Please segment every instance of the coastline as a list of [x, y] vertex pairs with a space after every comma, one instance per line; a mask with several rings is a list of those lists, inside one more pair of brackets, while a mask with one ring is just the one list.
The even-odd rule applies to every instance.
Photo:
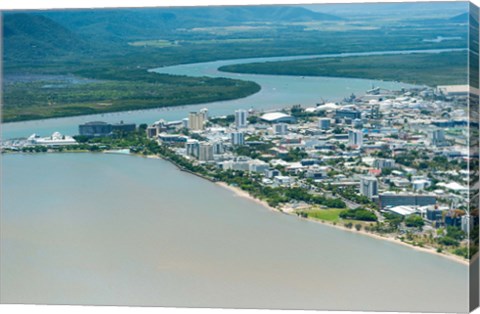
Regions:
[[383, 236], [378, 234], [367, 232], [363, 230], [358, 231], [354, 229], [349, 229], [340, 225], [333, 225], [332, 223], [324, 222], [319, 220], [299, 217], [291, 212], [286, 212], [268, 205], [266, 202], [255, 198], [246, 192], [237, 187], [231, 186], [224, 182], [215, 182], [215, 184], [233, 192], [239, 197], [243, 197], [263, 206], [268, 210], [292, 216], [302, 220], [327, 226], [348, 232], [370, 237], [379, 240], [387, 241], [393, 243], [405, 246], [418, 251], [431, 254], [442, 257], [467, 266], [470, 265], [470, 261], [459, 256], [449, 253], [438, 253], [435, 248], [420, 247], [411, 245], [391, 236]]
[[[358, 234], [379, 240], [387, 241], [393, 243], [405, 246], [418, 251], [436, 255], [467, 266], [470, 265], [471, 261], [456, 255], [446, 252], [437, 252], [435, 248], [415, 246], [400, 240], [392, 236], [384, 236], [362, 230], [358, 231], [354, 229], [350, 229], [340, 225], [309, 218], [303, 218], [296, 215], [290, 211], [283, 211], [282, 209], [273, 207], [266, 202], [254, 197], [247, 192], [237, 187], [229, 185], [225, 182], [221, 181], [214, 181], [197, 173], [184, 169], [169, 159], [158, 155], [144, 155], [131, 153], [127, 154], [114, 151], [103, 151], [102, 154], [114, 154], [139, 157], [150, 159], [158, 159], [166, 161], [177, 167], [178, 170], [189, 173], [217, 185], [234, 193], [236, 196], [245, 198], [262, 206], [268, 210], [274, 212], [289, 215], [298, 219], [331, 227], [335, 229]], [[76, 153], [91, 153], [89, 152], [79, 151]]]
[[231, 191], [237, 196], [249, 199], [249, 200], [261, 205], [271, 211], [281, 213], [285, 213], [278, 209], [271, 206], [266, 202], [253, 197], [247, 192], [240, 189], [240, 188], [229, 185], [227, 183], [219, 181], [220, 182], [215, 182], [215, 184]]

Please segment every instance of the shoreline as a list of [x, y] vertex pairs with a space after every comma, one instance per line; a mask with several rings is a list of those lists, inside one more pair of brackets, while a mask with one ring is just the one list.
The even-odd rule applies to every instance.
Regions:
[[259, 199], [255, 198], [248, 193], [248, 192], [244, 191], [237, 187], [229, 185], [227, 183], [220, 181], [216, 182], [215, 183], [215, 184], [228, 190], [232, 191], [236, 196], [245, 198], [258, 204], [273, 212], [283, 213], [285, 214], [287, 213], [283, 212], [276, 208], [271, 206], [266, 202]]
[[272, 207], [266, 202], [254, 197], [247, 192], [237, 187], [228, 184], [222, 181], [214, 181], [192, 172], [181, 168], [174, 162], [166, 158], [155, 155], [147, 155], [145, 156], [137, 154], [130, 154], [130, 155], [142, 157], [150, 159], [160, 159], [168, 162], [177, 167], [180, 171], [187, 172], [232, 192], [237, 196], [245, 198], [262, 206], [268, 210], [274, 212], [291, 216], [302, 220], [327, 226], [348, 232], [370, 237], [374, 239], [386, 241], [413, 249], [420, 252], [432, 254], [462, 264], [466, 266], [470, 265], [470, 261], [459, 256], [449, 253], [440, 253], [434, 248], [415, 246], [391, 236], [383, 236], [379, 234], [368, 232], [363, 229], [359, 231], [347, 228], [340, 225], [334, 225], [331, 223], [309, 218], [303, 218], [296, 215], [291, 212], [284, 211], [278, 208]]
[[290, 212], [281, 211], [280, 209], [269, 206], [266, 202], [255, 198], [248, 193], [237, 187], [229, 185], [224, 182], [215, 182], [215, 184], [233, 192], [238, 196], [246, 198], [262, 206], [271, 211], [288, 215], [302, 220], [327, 226], [348, 232], [370, 237], [374, 239], [386, 241], [408, 247], [417, 251], [431, 254], [448, 259], [466, 266], [470, 265], [470, 261], [459, 256], [448, 253], [438, 253], [435, 248], [433, 248], [414, 246], [391, 236], [383, 236], [378, 234], [365, 231], [363, 229], [359, 231], [353, 229], [349, 229], [340, 225], [333, 225], [332, 223], [324, 222], [314, 219], [298, 217], [298, 216]]
[[[466, 266], [470, 265], [471, 261], [454, 254], [443, 252], [437, 252], [435, 248], [415, 246], [391, 236], [383, 236], [379, 234], [368, 232], [362, 229], [363, 230], [358, 231], [354, 229], [350, 229], [340, 225], [309, 218], [300, 217], [291, 212], [282, 210], [271, 206], [266, 202], [254, 197], [247, 192], [237, 187], [228, 184], [222, 181], [213, 181], [199, 174], [183, 169], [174, 162], [167, 158], [157, 155], [144, 155], [132, 153], [124, 154], [126, 153], [120, 153], [113, 151], [102, 151], [103, 154], [114, 154], [126, 156], [143, 157], [141, 158], [163, 160], [169, 162], [179, 170], [196, 176], [207, 181], [232, 192], [237, 196], [245, 198], [262, 206], [270, 211], [291, 216], [302, 220], [327, 226], [348, 232], [370, 237], [374, 239], [386, 241], [408, 247], [417, 251], [431, 254], [448, 259]], [[77, 151], [77, 153], [92, 153], [87, 151]]]

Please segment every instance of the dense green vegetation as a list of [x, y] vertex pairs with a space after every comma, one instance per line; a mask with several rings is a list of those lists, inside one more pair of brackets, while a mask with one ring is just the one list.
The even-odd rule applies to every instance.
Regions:
[[[340, 195], [345, 198], [355, 203], [365, 205], [375, 206], [374, 202], [371, 201], [367, 196], [359, 194], [356, 191], [353, 187], [346, 187], [340, 188], [335, 186], [329, 185], [328, 184], [325, 188], [330, 191], [331, 191], [333, 195]], [[328, 174], [332, 175], [339, 174], [333, 171]]]
[[277, 207], [283, 203], [292, 202], [292, 201], [303, 202], [310, 204], [320, 205], [331, 208], [345, 208], [346, 204], [340, 199], [329, 198], [312, 194], [301, 188], [270, 187], [261, 185], [259, 179], [254, 175], [241, 171], [234, 171], [230, 170], [226, 171], [219, 171], [209, 174], [216, 180], [221, 181], [240, 188], [256, 198], [266, 201], [271, 207]]
[[[173, 106], [244, 97], [258, 91], [258, 86], [252, 83], [232, 80], [163, 76], [145, 73], [148, 69], [168, 65], [209, 61], [223, 59], [391, 50], [446, 48], [466, 48], [467, 29], [465, 25], [447, 18], [423, 18], [416, 20], [385, 21], [378, 17], [373, 21], [367, 18], [347, 22], [341, 17], [315, 12], [299, 7], [260, 7], [216, 7], [183, 9], [175, 8], [151, 9], [46, 11], [6, 13], [3, 20], [3, 63], [4, 78], [3, 121], [14, 121], [166, 106]], [[434, 70], [440, 67], [444, 73], [456, 77], [456, 71], [445, 70], [445, 66], [455, 67], [458, 62], [449, 59], [426, 62]], [[94, 79], [80, 84], [59, 82], [44, 75], [72, 75], [78, 79]], [[461, 39], [436, 42], [423, 40], [436, 38], [439, 34]], [[367, 62], [374, 64], [376, 57]], [[360, 71], [358, 76], [369, 75]]]
[[343, 211], [339, 214], [341, 218], [346, 219], [356, 220], [365, 221], [376, 221], [377, 219], [376, 215], [372, 212], [368, 210], [360, 208], [356, 208], [358, 209], [346, 210]]
[[444, 156], [435, 156], [432, 158], [428, 156], [425, 152], [421, 152], [417, 150], [410, 150], [394, 156], [394, 159], [396, 163], [409, 167], [413, 167], [417, 169], [435, 169], [443, 171], [467, 169], [467, 164], [465, 161], [449, 160]]
[[[258, 6], [254, 7], [219, 7], [197, 8], [131, 9], [43, 11], [4, 14], [4, 60], [13, 61], [31, 65], [41, 60], [43, 65], [47, 63], [82, 62], [86, 59], [98, 60], [100, 56], [110, 57], [114, 56], [131, 58], [135, 54], [135, 65], [142, 59], [144, 64], [150, 60], [157, 65], [197, 62], [225, 58], [230, 59], [257, 56], [294, 55], [369, 51], [466, 47], [466, 40], [436, 41], [423, 41], [438, 36], [457, 36], [466, 39], [467, 31], [465, 25], [448, 19], [429, 19], [397, 21], [365, 18], [346, 23], [341, 17], [311, 11], [301, 7]], [[169, 47], [130, 44], [141, 41], [170, 43]]]
[[424, 222], [421, 216], [417, 215], [408, 215], [404, 220], [406, 226], [409, 227], [415, 227], [419, 228], [423, 227], [424, 223]]
[[76, 73], [83, 77], [96, 80], [78, 84], [45, 80], [30, 82], [5, 83], [3, 98], [5, 104], [3, 114], [3, 121], [15, 121], [98, 113], [136, 109], [143, 109], [201, 103], [245, 97], [258, 91], [260, 87], [252, 82], [219, 78], [196, 78], [181, 76], [173, 76], [150, 73], [143, 70], [111, 69], [83, 70]]
[[264, 74], [310, 76], [346, 77], [375, 79], [391, 81], [398, 81], [415, 84], [432, 86], [454, 84], [467, 84], [467, 52], [450, 52], [436, 54], [406, 54], [333, 58], [319, 58], [303, 60], [243, 64], [224, 66], [219, 69], [222, 71], [244, 73]]

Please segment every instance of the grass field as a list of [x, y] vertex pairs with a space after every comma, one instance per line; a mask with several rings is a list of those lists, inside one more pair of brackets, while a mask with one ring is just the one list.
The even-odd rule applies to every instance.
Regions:
[[313, 218], [319, 220], [333, 222], [337, 222], [341, 220], [339, 216], [340, 212], [341, 212], [345, 209], [312, 209], [304, 212], [307, 213], [309, 218]]

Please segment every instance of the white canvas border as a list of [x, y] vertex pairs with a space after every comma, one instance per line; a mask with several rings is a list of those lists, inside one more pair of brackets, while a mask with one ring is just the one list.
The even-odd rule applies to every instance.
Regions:
[[[40, 1], [24, 0], [0, 1], [0, 10], [50, 9], [57, 8], [80, 8], [135, 7], [187, 6], [210, 5], [239, 5], [280, 4], [311, 4], [334, 3], [363, 3], [370, 2], [377, 3], [400, 2], [419, 2], [414, 0], [349, 0], [248, 0], [140, 0], [123, 0], [121, 3], [117, 0], [69, 0], [68, 2], [59, 0], [44, 0]], [[159, 314], [260, 314], [304, 314], [309, 313], [328, 314], [332, 311], [276, 310], [235, 309], [183, 308], [141, 307], [90, 306], [39, 305], [6, 305], [2, 304], [0, 307], [0, 313], [10, 313], [14, 314], [27, 313], [47, 313], [57, 314], [64, 313], [75, 314], [82, 313], [105, 314], [131, 314], [135, 313], [146, 314], [154, 313]], [[342, 314], [369, 313], [367, 312], [338, 311], [334, 313]], [[480, 6], [480, 0], [471, 0], [475, 5]], [[396, 313], [394, 312], [374, 312], [380, 314]], [[480, 309], [477, 309], [473, 314], [480, 314]], [[445, 2], [453, 2], [450, 0], [435, 0]]]

